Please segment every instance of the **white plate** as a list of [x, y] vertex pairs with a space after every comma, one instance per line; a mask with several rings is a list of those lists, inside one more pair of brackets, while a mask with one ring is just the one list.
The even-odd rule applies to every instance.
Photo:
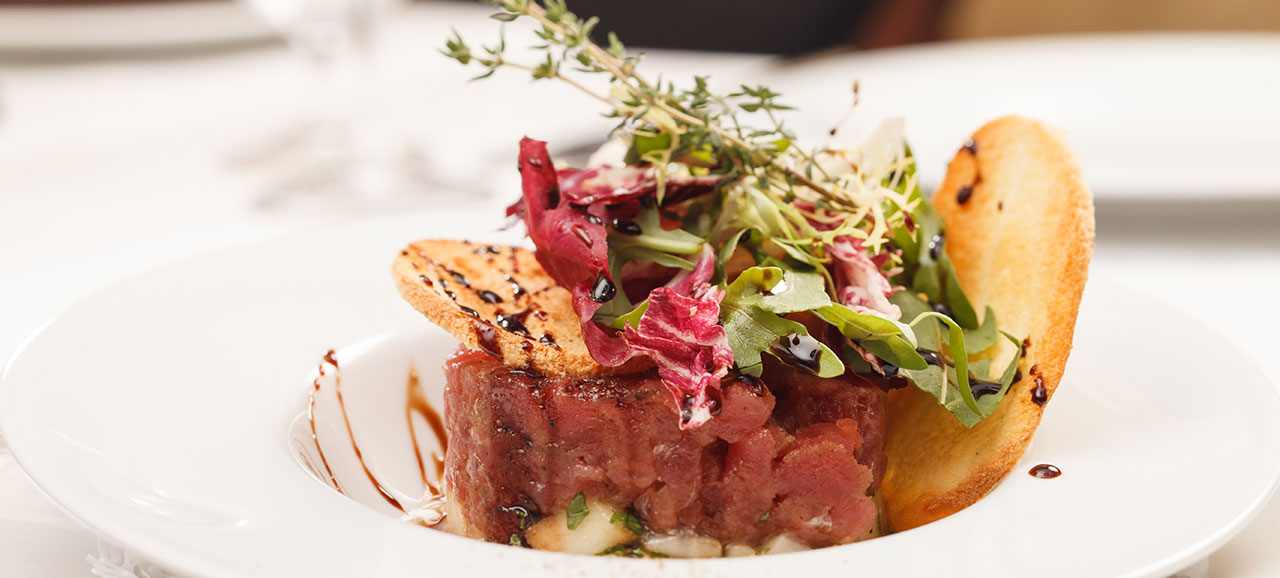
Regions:
[[[0, 376], [0, 423], [16, 458], [44, 491], [89, 526], [166, 567], [195, 576], [219, 577], [489, 575], [517, 571], [523, 576], [787, 576], [801, 564], [811, 572], [928, 576], [1164, 576], [1207, 555], [1242, 527], [1273, 492], [1280, 469], [1280, 398], [1248, 360], [1213, 331], [1142, 295], [1101, 281], [1092, 282], [1081, 314], [1071, 367], [1023, 463], [994, 492], [972, 508], [926, 527], [862, 543], [798, 554], [707, 561], [657, 561], [567, 556], [482, 543], [406, 524], [340, 495], [314, 480], [296, 462], [284, 438], [310, 387], [306, 379], [324, 351], [381, 334], [419, 334], [435, 357], [452, 346], [397, 297], [389, 278], [389, 261], [406, 241], [427, 236], [482, 238], [500, 219], [493, 215], [444, 212], [354, 224], [212, 255], [160, 269], [104, 291], [65, 312], [31, 339]], [[1032, 479], [1025, 470], [1041, 461], [1060, 466], [1065, 474], [1054, 480]], [[398, 346], [374, 349], [392, 363], [406, 351]], [[425, 385], [440, 388], [438, 373], [422, 366]]]
[[1145, 34], [1048, 37], [934, 44], [821, 58], [789, 66], [763, 80], [785, 96], [782, 100], [805, 111], [793, 119], [803, 142], [818, 142], [848, 109], [852, 80], [860, 79], [862, 101], [857, 114], [872, 121], [890, 115], [906, 115], [907, 134], [920, 160], [922, 179], [931, 186], [939, 181], [948, 161], [968, 135], [991, 118], [1013, 113], [1032, 116], [1066, 129], [1098, 199], [1193, 199], [1250, 198], [1280, 199], [1280, 171], [1275, 170], [1275, 153], [1280, 150], [1280, 117], [1273, 104], [1280, 101], [1280, 35]]
[[240, 4], [226, 0], [188, 0], [179, 2], [126, 2], [115, 4], [56, 6], [0, 6], [0, 51], [27, 52], [58, 52], [150, 49], [189, 46], [205, 46], [264, 39], [272, 35], [270, 29]]

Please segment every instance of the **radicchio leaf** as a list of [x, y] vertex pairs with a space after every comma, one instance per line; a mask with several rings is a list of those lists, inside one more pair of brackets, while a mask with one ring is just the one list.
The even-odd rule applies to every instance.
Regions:
[[720, 302], [725, 292], [704, 283], [693, 291], [696, 296], [685, 296], [672, 287], [661, 287], [650, 292], [648, 306], [637, 327], [626, 326], [624, 340], [629, 347], [648, 356], [657, 364], [659, 376], [671, 391], [681, 411], [680, 428], [685, 429], [697, 427], [711, 418], [721, 381], [735, 360], [724, 330], [719, 324]]
[[[566, 169], [559, 171], [560, 184], [565, 196], [574, 204], [585, 206], [601, 203], [616, 204], [653, 196], [658, 188], [652, 167], [637, 167], [633, 166], [607, 167], [586, 170]], [[663, 205], [670, 205], [713, 192], [724, 179], [721, 175], [703, 176], [671, 176], [666, 179]]]
[[529, 237], [538, 249], [535, 256], [553, 278], [565, 287], [575, 287], [584, 282], [594, 282], [600, 274], [608, 275], [607, 234], [603, 225], [604, 207], [592, 207], [598, 214], [574, 208], [562, 194], [556, 170], [552, 164], [545, 142], [524, 138], [520, 144], [519, 167], [522, 179], [523, 204], [519, 209], [523, 215]]
[[901, 318], [901, 312], [898, 306], [890, 302], [889, 298], [893, 293], [893, 287], [877, 265], [867, 254], [861, 244], [849, 237], [839, 237], [830, 246], [830, 251], [835, 267], [837, 286], [837, 295], [841, 303], [851, 308], [856, 312], [874, 314], [887, 319], [896, 321]]

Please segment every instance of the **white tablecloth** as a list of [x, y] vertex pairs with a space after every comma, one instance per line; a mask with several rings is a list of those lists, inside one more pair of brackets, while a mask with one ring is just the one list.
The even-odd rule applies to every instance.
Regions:
[[[250, 242], [354, 217], [313, 207], [290, 211], [261, 211], [254, 207], [262, 185], [253, 172], [231, 169], [226, 159], [293, 119], [308, 85], [295, 56], [280, 46], [175, 56], [91, 61], [0, 59], [0, 358], [6, 357], [43, 321], [82, 296], [142, 270], [203, 251]], [[590, 142], [610, 126], [609, 121], [582, 111], [595, 103], [562, 86], [534, 85], [515, 73], [472, 85], [464, 81], [472, 74], [435, 53], [451, 25], [474, 37], [493, 35], [485, 8], [445, 4], [414, 8], [387, 27], [376, 87], [378, 115], [421, 145], [441, 192], [418, 203], [421, 207], [484, 203], [497, 209], [519, 189], [514, 164], [515, 142], [525, 133], [569, 147]], [[1280, 204], [1154, 206], [1108, 203], [1102, 193], [1099, 208], [1099, 242], [1094, 267], [1174, 303], [1224, 332], [1258, 360], [1273, 381], [1280, 384], [1280, 370], [1273, 361], [1280, 318], [1270, 303], [1280, 289]], [[96, 553], [95, 538], [62, 514], [27, 481], [8, 456], [0, 452], [0, 576], [87, 576], [86, 554]], [[1211, 575], [1221, 578], [1280, 576], [1280, 553], [1270, 546], [1280, 529], [1280, 503], [1275, 503], [1211, 560]], [[778, 63], [757, 56], [655, 53], [649, 60], [653, 69], [681, 77], [710, 70], [718, 81], [756, 80]]]

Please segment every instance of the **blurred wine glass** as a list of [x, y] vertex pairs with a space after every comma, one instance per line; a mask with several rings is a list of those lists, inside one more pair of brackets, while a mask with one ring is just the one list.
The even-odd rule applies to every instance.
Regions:
[[373, 100], [377, 32], [389, 14], [400, 7], [401, 0], [238, 0], [283, 35], [290, 47], [311, 70], [313, 78], [303, 108], [309, 111], [309, 120], [282, 128], [275, 134], [234, 155], [233, 164], [262, 173], [268, 183], [258, 205], [269, 208], [303, 198], [374, 210], [421, 190], [425, 172], [423, 156], [378, 115]]

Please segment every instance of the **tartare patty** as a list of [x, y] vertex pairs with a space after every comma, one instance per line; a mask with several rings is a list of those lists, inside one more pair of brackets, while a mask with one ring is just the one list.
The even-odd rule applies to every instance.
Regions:
[[821, 380], [773, 363], [761, 379], [745, 376], [725, 381], [715, 405], [716, 417], [700, 428], [680, 429], [677, 404], [654, 370], [631, 375], [588, 377], [546, 376], [508, 366], [483, 352], [461, 348], [446, 364], [445, 419], [451, 445], [444, 464], [450, 503], [449, 529], [495, 542], [515, 543], [540, 519], [565, 513], [575, 502], [607, 505], [619, 517], [639, 522], [646, 535], [692, 531], [725, 544], [758, 545], [781, 534], [812, 548], [852, 541], [872, 530], [878, 514], [873, 496], [884, 470], [885, 392], [873, 382], [854, 376]]

